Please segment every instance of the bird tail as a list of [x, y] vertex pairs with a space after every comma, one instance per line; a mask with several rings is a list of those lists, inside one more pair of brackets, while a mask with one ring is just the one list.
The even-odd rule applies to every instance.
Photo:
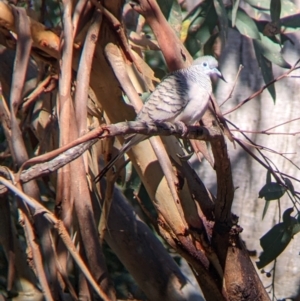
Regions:
[[135, 134], [137, 135], [130, 136], [122, 147], [119, 151], [118, 155], [115, 156], [101, 171], [95, 178], [94, 181], [96, 182], [100, 181], [107, 172], [121, 157], [135, 145], [140, 142], [146, 139], [148, 137], [147, 136], [139, 134]]

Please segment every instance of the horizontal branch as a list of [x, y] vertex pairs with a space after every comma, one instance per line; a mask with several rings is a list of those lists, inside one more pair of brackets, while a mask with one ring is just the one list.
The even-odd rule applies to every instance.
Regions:
[[155, 135], [164, 136], [168, 136], [173, 135], [182, 138], [202, 140], [208, 141], [213, 139], [213, 135], [206, 127], [194, 126], [187, 126], [181, 122], [172, 123], [168, 122], [160, 122], [150, 123], [138, 121], [131, 121], [127, 122], [122, 122], [105, 126], [102, 128], [110, 133], [107, 137], [117, 136], [137, 133], [149, 136], [157, 136]]
[[[157, 135], [164, 136], [168, 136], [173, 135], [182, 138], [210, 141], [214, 139], [214, 134], [208, 128], [197, 126], [186, 126], [182, 123], [171, 123], [167, 122], [161, 123], [149, 123], [137, 121], [131, 121], [127, 122], [121, 122], [116, 124], [106, 125], [94, 129], [85, 135], [60, 148], [37, 157], [32, 158], [24, 163], [17, 174], [16, 181], [19, 180], [24, 183], [41, 176], [44, 176], [55, 171], [79, 157], [95, 143], [100, 139], [117, 136], [123, 136], [136, 133], [148, 136], [153, 136]], [[24, 169], [31, 165], [33, 166], [25, 170]]]

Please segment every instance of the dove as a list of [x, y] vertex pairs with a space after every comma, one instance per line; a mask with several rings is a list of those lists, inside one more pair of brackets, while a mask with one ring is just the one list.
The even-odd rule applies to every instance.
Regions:
[[[148, 98], [140, 111], [137, 115], [136, 120], [148, 123], [159, 122], [181, 122], [187, 125], [192, 125], [201, 119], [207, 109], [209, 100], [212, 92], [212, 87], [211, 76], [215, 75], [224, 80], [222, 75], [218, 68], [218, 62], [213, 56], [204, 56], [193, 61], [192, 65], [184, 69], [179, 69], [167, 75], [160, 83]], [[95, 179], [95, 182], [99, 181], [104, 175], [114, 164], [121, 157], [133, 146], [147, 138], [147, 136], [140, 134], [134, 134], [125, 138], [125, 142], [120, 150], [118, 155], [111, 160], [101, 171]]]

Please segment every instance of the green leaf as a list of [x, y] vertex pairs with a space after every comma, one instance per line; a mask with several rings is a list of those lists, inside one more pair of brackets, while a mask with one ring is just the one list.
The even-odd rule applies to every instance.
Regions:
[[197, 5], [191, 12], [187, 14], [182, 23], [181, 36], [181, 41], [186, 41], [188, 34], [191, 34], [199, 29], [205, 20], [205, 18], [202, 13], [204, 9], [202, 3], [198, 5]]
[[197, 5], [187, 14], [183, 20], [183, 22], [188, 21], [191, 23], [197, 18], [200, 16], [204, 16], [202, 15], [205, 14], [206, 9], [204, 8], [207, 6], [205, 2], [203, 2]]
[[182, 14], [181, 7], [178, 2], [177, 0], [175, 0], [174, 2], [173, 0], [173, 5], [172, 5], [168, 20], [168, 21], [170, 25], [175, 31], [178, 37], [180, 36], [181, 29], [182, 25]]
[[[257, 27], [255, 22], [242, 10], [240, 9], [239, 8], [236, 14], [236, 20], [235, 25], [241, 34], [247, 37], [249, 37], [253, 39], [260, 39], [260, 34]], [[232, 21], [232, 13], [231, 9], [228, 9], [228, 18]], [[232, 26], [234, 27], [233, 22], [232, 22]]]
[[203, 52], [203, 48], [206, 43], [211, 37], [213, 31], [216, 26], [216, 22], [219, 21], [213, 5], [202, 2], [201, 10], [197, 10], [199, 16], [193, 17], [193, 21], [190, 25], [188, 32], [187, 38], [185, 40], [185, 45], [190, 53], [194, 57], [196, 53]]
[[265, 10], [269, 10], [270, 6], [270, 0], [245, 0], [245, 2], [246, 2], [253, 7], [254, 7], [258, 9]]
[[[209, 25], [206, 24], [202, 26], [194, 36], [194, 41], [198, 44], [194, 44], [199, 46], [198, 47], [193, 49], [195, 50], [191, 52], [191, 54], [193, 57], [200, 51], [204, 52], [203, 51], [203, 47], [204, 48], [206, 43], [210, 40], [211, 36], [210, 28]], [[207, 52], [206, 54], [208, 54]]]
[[241, 0], [233, 0], [232, 14], [231, 15], [232, 27], [235, 27], [236, 21], [236, 17], [240, 1]]
[[283, 196], [286, 191], [286, 189], [282, 186], [276, 182], [272, 182], [264, 185], [264, 186], [259, 192], [259, 198], [265, 198], [266, 201], [277, 200]]
[[182, 13], [181, 8], [177, 0], [157, 0], [159, 6], [161, 10], [165, 17], [168, 21], [171, 26], [175, 31], [178, 36], [180, 36], [181, 29], [182, 23]]
[[292, 211], [293, 213], [293, 208], [288, 208], [283, 214], [283, 222], [276, 225], [270, 230], [260, 239], [260, 243], [263, 251], [259, 258], [259, 262], [257, 262], [257, 266], [260, 270], [262, 268], [275, 259], [280, 255], [290, 242], [294, 235], [300, 232], [300, 224], [297, 219], [291, 216]]
[[174, 2], [178, 2], [175, 0], [157, 0], [157, 2], [163, 14], [168, 21]]
[[[47, 27], [49, 27], [53, 28], [58, 26], [59, 24], [61, 27], [61, 13], [63, 10], [63, 6], [62, 2], [58, 1], [47, 1], [46, 7], [45, 11], [46, 11], [44, 23]], [[40, 11], [44, 8], [40, 7], [35, 10]], [[39, 3], [39, 1], [34, 1], [35, 4]]]
[[228, 19], [226, 10], [224, 4], [222, 0], [215, 0], [213, 1], [216, 12], [217, 13], [220, 25], [220, 32], [223, 45], [225, 45], [227, 39], [228, 27]]
[[[297, 7], [292, 1], [288, 0], [281, 0], [281, 11], [280, 16], [283, 17], [284, 17], [295, 14], [298, 12], [298, 8]], [[274, 10], [275, 9], [271, 7], [271, 1], [269, 0], [245, 0], [246, 2], [256, 9], [266, 11], [270, 11], [270, 8]]]
[[295, 223], [292, 229], [292, 234], [293, 236], [300, 232], [300, 223], [296, 223], [296, 225]]
[[204, 54], [209, 55], [213, 55], [213, 46], [217, 37], [218, 37], [218, 36], [217, 32], [216, 34], [212, 35], [206, 43], [205, 42], [204, 48], [203, 50]]
[[286, 228], [288, 228], [291, 224], [296, 222], [296, 219], [292, 217], [291, 218], [291, 214], [294, 210], [293, 208], [290, 208], [286, 209], [282, 216], [283, 222]]
[[300, 26], [300, 14], [293, 14], [295, 15], [291, 15], [283, 18], [282, 17], [280, 21], [282, 26], [286, 27], [295, 28], [299, 28]]
[[281, 0], [281, 12], [280, 16], [281, 18], [296, 14], [297, 14], [299, 10], [298, 9], [297, 5], [295, 5], [292, 1], [288, 0]]
[[265, 201], [265, 205], [263, 210], [262, 219], [263, 220], [266, 214], [269, 207], [270, 201]]
[[206, 19], [205, 16], [201, 15], [203, 16], [199, 16], [190, 24], [188, 32], [192, 34], [197, 34], [197, 33], [202, 27], [202, 26], [204, 23]]
[[286, 62], [281, 53], [281, 49], [280, 45], [272, 41], [272, 40], [265, 36], [260, 33], [260, 40], [256, 40], [255, 43], [258, 48], [259, 52], [266, 58], [273, 63], [283, 68], [290, 68], [291, 66], [290, 64]]
[[288, 208], [283, 214], [283, 222], [286, 228], [287, 229], [289, 230], [292, 237], [296, 234], [300, 232], [300, 230], [299, 215], [297, 219], [296, 218], [291, 216], [291, 213], [295, 210], [292, 208]]
[[263, 250], [263, 251], [259, 257], [259, 262], [256, 262], [258, 268], [260, 269], [264, 267], [278, 257], [288, 245], [292, 238], [292, 233], [285, 227], [284, 223], [277, 224], [263, 236], [260, 240], [260, 244]]
[[[272, 64], [262, 55], [261, 51], [260, 44], [258, 44], [257, 40], [253, 40], [253, 43], [256, 55], [257, 60], [262, 72], [263, 78], [266, 84], [270, 82], [270, 81], [274, 79], [272, 68]], [[270, 85], [267, 88], [274, 102], [275, 102], [276, 98], [276, 93], [274, 84]]]
[[288, 190], [293, 194], [291, 195], [295, 196], [295, 190], [293, 185], [290, 179], [288, 178], [283, 178], [283, 179], [285, 183], [288, 188]]
[[270, 10], [271, 18], [272, 22], [278, 22], [280, 18], [281, 10], [281, 0], [271, 0], [270, 6]]

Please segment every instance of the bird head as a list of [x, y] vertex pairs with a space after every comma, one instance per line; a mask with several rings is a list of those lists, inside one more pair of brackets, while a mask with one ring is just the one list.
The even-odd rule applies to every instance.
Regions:
[[218, 63], [216, 59], [214, 57], [210, 56], [203, 56], [199, 58], [195, 59], [192, 65], [201, 67], [202, 71], [206, 73], [207, 75], [211, 76], [215, 75], [222, 79], [222, 80], [226, 82], [222, 74], [219, 70], [218, 67]]

